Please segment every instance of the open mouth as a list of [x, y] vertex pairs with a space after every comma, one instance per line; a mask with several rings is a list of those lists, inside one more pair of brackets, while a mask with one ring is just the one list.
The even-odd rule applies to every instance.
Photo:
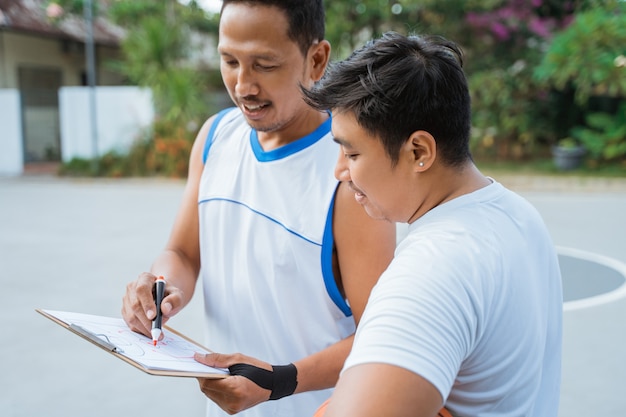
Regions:
[[268, 105], [264, 104], [243, 104], [243, 107], [249, 112], [257, 112], [266, 107]]
[[363, 194], [363, 192], [355, 186], [353, 182], [351, 180], [348, 184], [349, 188], [356, 194], [364, 195]]
[[240, 101], [240, 106], [243, 112], [249, 117], [253, 118], [256, 116], [260, 116], [265, 109], [270, 106], [270, 103], [247, 102]]
[[355, 199], [359, 202], [361, 203], [366, 197], [364, 193], [357, 188], [356, 188], [352, 182], [349, 183], [349, 187], [354, 193]]

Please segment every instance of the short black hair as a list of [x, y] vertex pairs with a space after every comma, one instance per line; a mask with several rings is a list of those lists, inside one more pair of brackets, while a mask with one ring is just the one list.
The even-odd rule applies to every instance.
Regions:
[[308, 52], [310, 47], [316, 42], [324, 40], [325, 36], [325, 12], [322, 0], [223, 0], [222, 6], [222, 10], [229, 4], [247, 4], [253, 6], [273, 6], [283, 10], [287, 18], [289, 26], [287, 36], [297, 44], [305, 57]]
[[387, 153], [394, 165], [398, 162], [400, 148], [414, 131], [425, 130], [434, 136], [442, 162], [451, 166], [460, 166], [471, 158], [469, 143], [471, 124], [470, 94], [463, 68], [463, 57], [461, 49], [454, 43], [438, 36], [405, 36], [392, 32], [388, 32], [353, 52], [346, 60], [331, 64], [323, 78], [309, 91], [303, 89], [305, 101], [318, 110], [331, 110], [335, 112], [352, 112], [361, 127], [380, 138]]

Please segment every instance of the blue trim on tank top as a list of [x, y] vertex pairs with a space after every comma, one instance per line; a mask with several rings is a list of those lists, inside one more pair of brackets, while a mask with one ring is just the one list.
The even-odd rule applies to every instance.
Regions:
[[309, 134], [295, 141], [275, 149], [268, 151], [264, 151], [259, 142], [258, 137], [258, 132], [253, 128], [250, 133], [250, 144], [256, 157], [259, 162], [268, 162], [282, 159], [298, 152], [314, 144], [330, 132], [331, 128], [332, 118], [330, 117], [325, 121], [315, 130]]
[[292, 230], [282, 223], [274, 218], [259, 211], [254, 209], [246, 204], [239, 201], [225, 198], [207, 198], [209, 199], [199, 200], [198, 205], [209, 202], [214, 201], [223, 201], [228, 202], [242, 206], [259, 215], [275, 223], [280, 226], [288, 232], [308, 242], [317, 246], [321, 246], [323, 245], [310, 239]]
[[344, 298], [341, 294], [337, 285], [333, 271], [332, 265], [334, 244], [334, 238], [332, 225], [333, 223], [333, 214], [336, 193], [332, 200], [328, 211], [322, 244], [321, 259], [322, 273], [327, 292], [337, 307], [348, 317], [352, 316], [352, 312], [351, 309]]
[[216, 117], [213, 122], [208, 133], [204, 146], [202, 158], [203, 164], [206, 163], [208, 156], [209, 151], [214, 141], [215, 132], [219, 123], [224, 116], [228, 113], [237, 107], [231, 107], [222, 110], [217, 113]]
[[[352, 311], [338, 289], [334, 275], [332, 265], [334, 242], [332, 227], [333, 212], [335, 197], [333, 197], [328, 213], [322, 242], [321, 259], [322, 274], [327, 292], [332, 300], [341, 311], [348, 317], [352, 316]], [[314, 131], [308, 135], [296, 141], [274, 150], [265, 152], [259, 144], [256, 130], [252, 129], [250, 135], [250, 143], [258, 161], [265, 162], [281, 159], [308, 147], [315, 143], [331, 131], [332, 115]], [[213, 198], [199, 201], [198, 204], [214, 201], [226, 201], [243, 206], [277, 224], [290, 233], [316, 246], [321, 245], [297, 233], [275, 219], [248, 206], [238, 201], [221, 198]], [[222, 110], [218, 113], [208, 133], [203, 152], [203, 164], [207, 160], [209, 151], [214, 139], [215, 132], [220, 121], [225, 115], [237, 107], [233, 107]]]

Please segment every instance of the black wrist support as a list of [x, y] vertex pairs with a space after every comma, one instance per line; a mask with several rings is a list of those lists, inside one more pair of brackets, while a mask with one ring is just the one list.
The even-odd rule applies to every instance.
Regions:
[[238, 363], [233, 365], [228, 368], [231, 375], [238, 375], [246, 377], [262, 388], [270, 390], [271, 392], [269, 399], [276, 400], [293, 394], [297, 386], [297, 368], [292, 364], [280, 366], [272, 366], [273, 371], [269, 371], [249, 364]]

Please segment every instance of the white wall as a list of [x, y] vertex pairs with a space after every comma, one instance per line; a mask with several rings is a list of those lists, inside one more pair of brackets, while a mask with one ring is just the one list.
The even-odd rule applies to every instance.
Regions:
[[0, 175], [11, 176], [20, 175], [23, 171], [23, 143], [20, 108], [20, 98], [19, 91], [15, 89], [0, 89]]
[[[123, 153], [128, 150], [133, 141], [141, 135], [144, 128], [150, 125], [154, 117], [154, 110], [152, 102], [152, 95], [150, 90], [136, 87], [97, 87], [95, 92], [98, 152], [99, 157], [108, 151], [115, 150]], [[59, 101], [61, 124], [61, 155], [64, 162], [70, 161], [73, 157], [86, 158], [93, 158], [93, 146], [90, 104], [90, 92], [88, 87], [62, 87], [59, 92]]]
[[[18, 68], [22, 67], [51, 68], [60, 70], [63, 75], [63, 85], [72, 86], [81, 86], [81, 72], [85, 71], [84, 45], [75, 41], [66, 41], [38, 35], [15, 33], [8, 31], [0, 31], [0, 67], [0, 88], [15, 88], [19, 87]], [[105, 63], [111, 60], [120, 60], [120, 51], [115, 48], [98, 45], [96, 49], [97, 85], [120, 85], [122, 81], [122, 76], [109, 70]], [[63, 51], [63, 42], [69, 42], [69, 50]]]

